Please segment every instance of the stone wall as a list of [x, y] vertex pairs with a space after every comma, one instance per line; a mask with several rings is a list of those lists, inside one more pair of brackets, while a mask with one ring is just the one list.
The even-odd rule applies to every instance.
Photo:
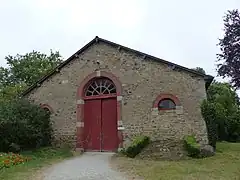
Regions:
[[187, 153], [184, 149], [183, 142], [175, 139], [169, 138], [165, 138], [165, 139], [153, 141], [145, 148], [143, 150], [140, 154], [137, 155], [138, 158], [150, 160], [179, 160], [188, 158]]
[[[113, 73], [121, 81], [123, 90], [122, 112], [121, 117], [124, 128], [125, 139], [130, 139], [136, 135], [143, 134], [147, 134], [153, 139], [162, 139], [169, 137], [180, 139], [187, 133], [195, 133], [198, 140], [202, 143], [207, 143], [207, 135], [205, 123], [202, 118], [200, 108], [200, 101], [206, 97], [204, 78], [178, 69], [173, 69], [164, 64], [137, 55], [121, 49], [120, 50], [105, 43], [100, 42], [89, 48], [77, 58], [61, 69], [59, 73], [51, 77], [30, 93], [27, 97], [39, 105], [41, 103], [48, 104], [54, 111], [51, 117], [54, 124], [55, 142], [71, 144], [73, 148], [76, 144], [76, 95], [78, 87], [85, 77], [95, 71], [100, 70]], [[180, 110], [166, 111], [159, 112], [156, 108], [153, 108], [153, 103], [157, 96], [162, 93], [170, 93], [178, 97], [181, 104]]]

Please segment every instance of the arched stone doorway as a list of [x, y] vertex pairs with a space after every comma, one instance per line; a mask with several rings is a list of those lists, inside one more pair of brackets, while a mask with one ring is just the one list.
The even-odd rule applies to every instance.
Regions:
[[91, 74], [85, 78], [78, 89], [77, 112], [77, 149], [88, 151], [115, 151], [121, 146], [122, 132], [118, 131], [118, 128], [121, 123], [121, 103], [122, 97], [121, 95], [122, 91], [120, 81], [114, 75], [110, 73], [97, 71]]

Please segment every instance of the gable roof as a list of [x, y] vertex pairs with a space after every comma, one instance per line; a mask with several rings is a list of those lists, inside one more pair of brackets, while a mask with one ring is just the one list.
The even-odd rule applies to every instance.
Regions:
[[198, 76], [204, 77], [206, 89], [207, 89], [209, 85], [210, 85], [214, 78], [213, 76], [207, 75], [204, 74], [195, 70], [187, 68], [171, 62], [161, 59], [145, 53], [129, 48], [113, 42], [100, 38], [97, 35], [96, 37], [71, 56], [66, 60], [60, 64], [55, 68], [52, 70], [47, 74], [41, 78], [35, 83], [27, 89], [20, 95], [23, 96], [24, 96], [31, 92], [34, 89], [40, 85], [46, 80], [56, 73], [58, 72], [66, 65], [76, 58], [80, 54], [86, 50], [88, 48], [96, 43], [101, 42], [105, 43], [114, 47], [116, 47], [136, 54], [145, 57], [143, 58], [148, 58], [173, 67], [176, 68], [180, 69]]

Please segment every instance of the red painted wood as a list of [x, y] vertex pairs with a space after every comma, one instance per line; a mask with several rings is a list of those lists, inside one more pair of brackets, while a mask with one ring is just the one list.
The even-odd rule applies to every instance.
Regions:
[[107, 99], [102, 99], [102, 150], [105, 151], [113, 151], [117, 149], [118, 145], [117, 123], [117, 99], [115, 98], [111, 98]]
[[[80, 84], [78, 87], [77, 94], [77, 99], [83, 99], [88, 102], [87, 97], [85, 100], [85, 88], [88, 84], [93, 78], [99, 78], [96, 72], [92, 72], [94, 73], [89, 74]], [[118, 77], [117, 77], [113, 74], [109, 72], [101, 71], [101, 77], [107, 78], [111, 80], [112, 80], [116, 87], [116, 91], [117, 89], [115, 96], [121, 96], [122, 94], [122, 85]], [[85, 109], [85, 105], [78, 105], [77, 108], [77, 121], [79, 121], [86, 118], [88, 115], [83, 113], [86, 113], [84, 109]], [[77, 143], [76, 147], [79, 148], [81, 145], [82, 139], [84, 139], [84, 135], [83, 137], [82, 134], [77, 133], [76, 136], [80, 138], [77, 140], [81, 141]], [[117, 116], [118, 120], [121, 120], [121, 105], [117, 106], [117, 111], [119, 115]], [[98, 98], [102, 99], [101, 97]], [[94, 96], [93, 99], [95, 99]], [[82, 137], [79, 137], [80, 135]]]
[[101, 129], [101, 99], [97, 99], [93, 100], [89, 100], [85, 101], [84, 108], [84, 149], [87, 150], [95, 150], [100, 151], [101, 149], [100, 139]]

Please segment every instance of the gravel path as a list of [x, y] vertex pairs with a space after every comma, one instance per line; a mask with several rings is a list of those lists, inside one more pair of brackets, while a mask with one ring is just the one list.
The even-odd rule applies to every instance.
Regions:
[[81, 157], [76, 157], [72, 159], [64, 161], [64, 162], [57, 164], [53, 166], [44, 173], [44, 180], [127, 180], [127, 178], [123, 176], [120, 172], [117, 172], [110, 167], [110, 159], [113, 154], [114, 153], [112, 153], [87, 152], [80, 156]]

